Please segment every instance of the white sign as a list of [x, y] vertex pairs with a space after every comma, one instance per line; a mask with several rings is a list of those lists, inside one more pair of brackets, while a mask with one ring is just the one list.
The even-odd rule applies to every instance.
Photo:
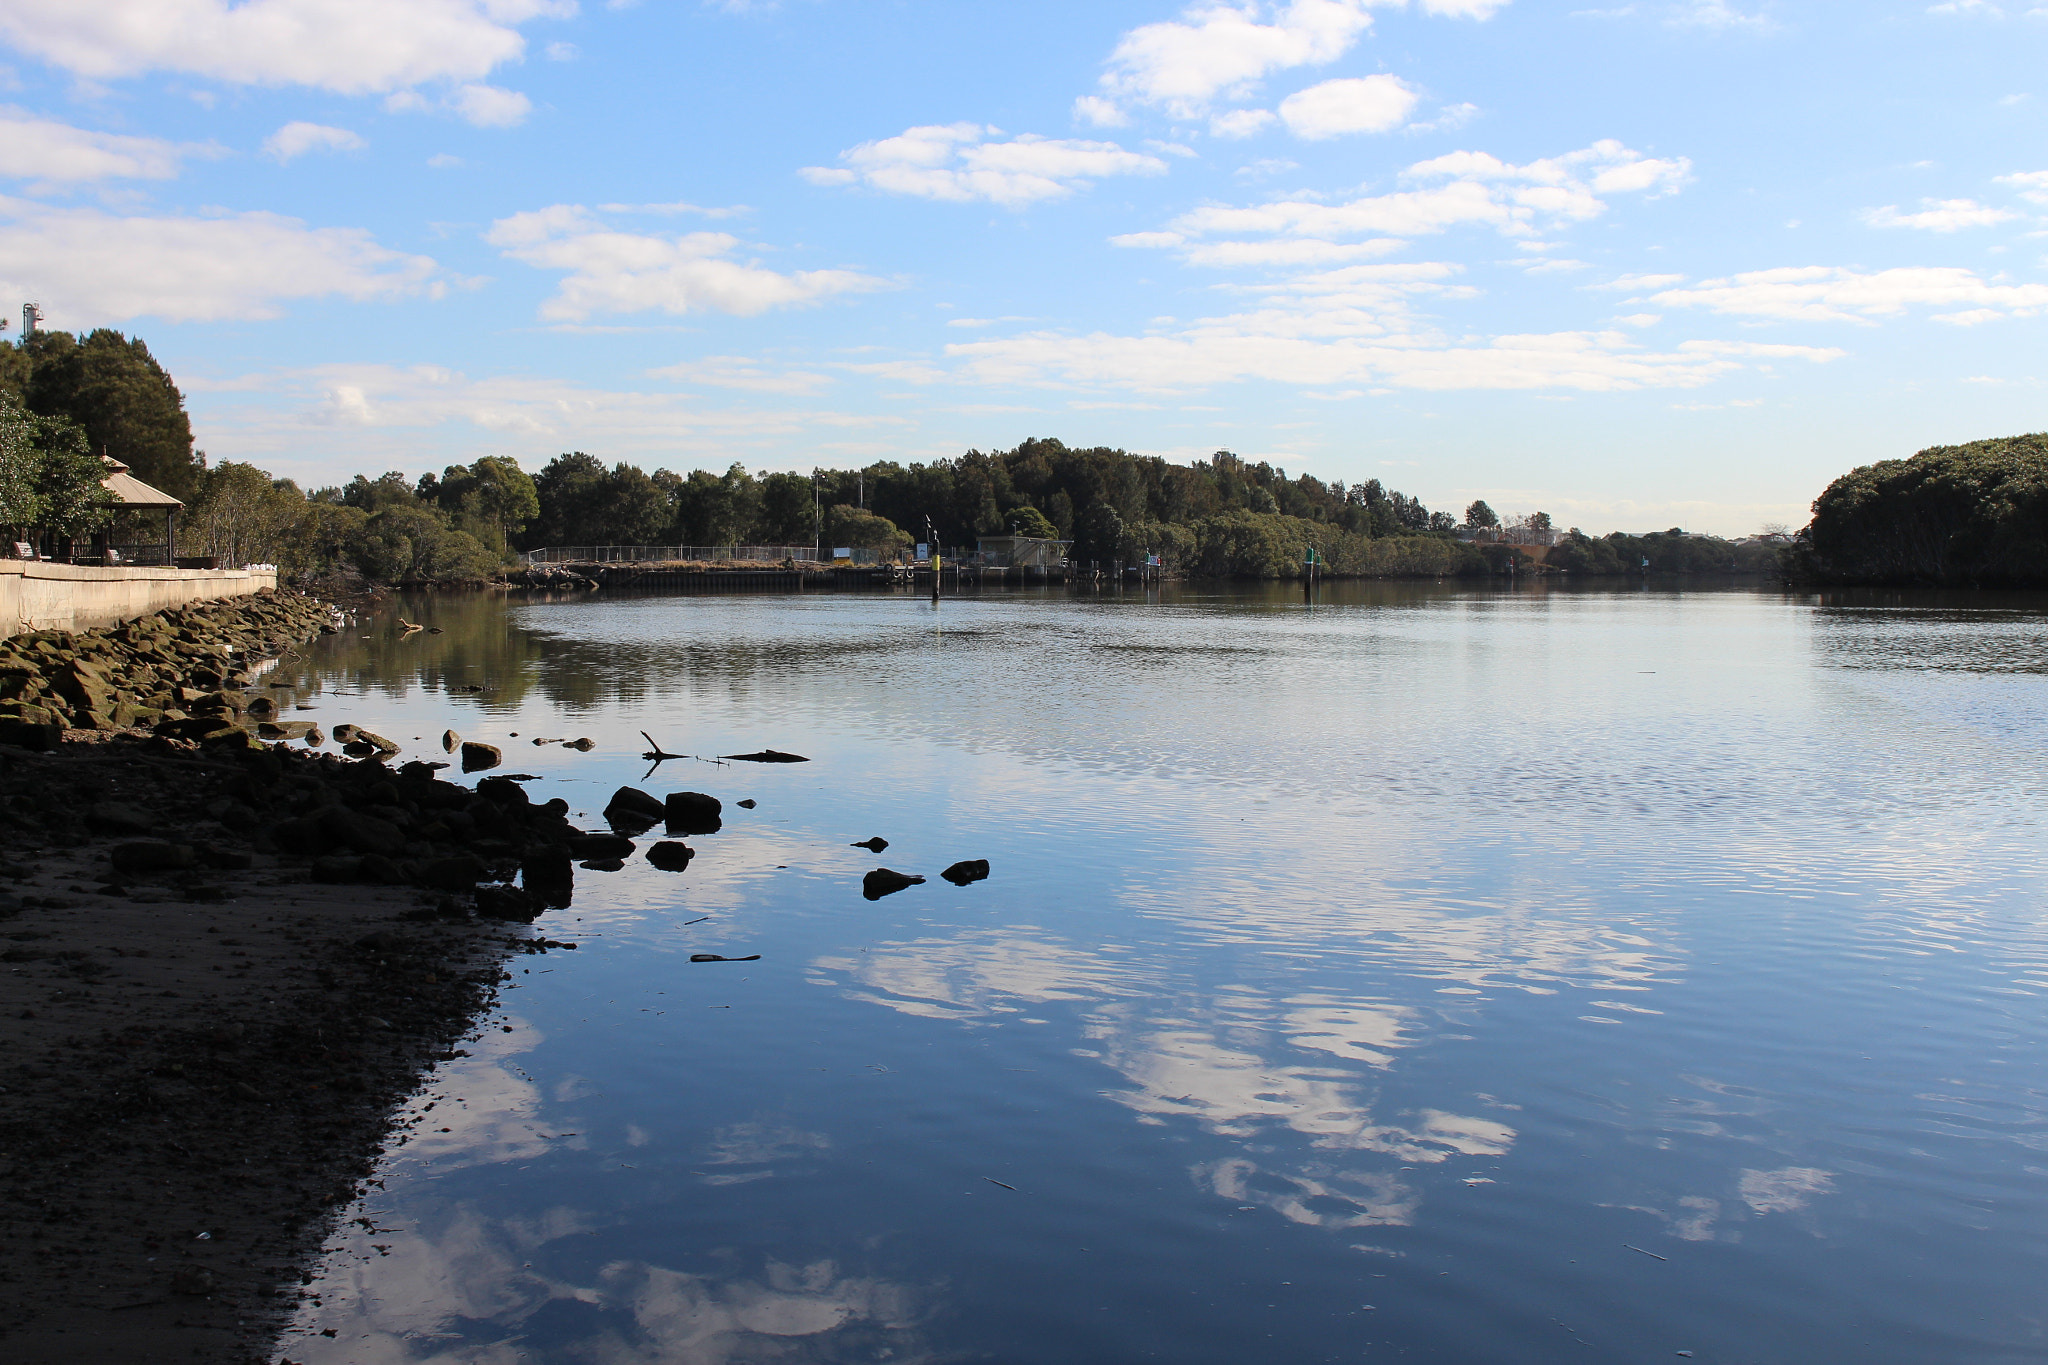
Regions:
[[851, 548], [843, 547], [833, 549], [833, 556], [836, 558], [851, 558], [852, 554]]
[[921, 560], [928, 559], [930, 555], [930, 547], [928, 543], [919, 542], [915, 547], [915, 558]]

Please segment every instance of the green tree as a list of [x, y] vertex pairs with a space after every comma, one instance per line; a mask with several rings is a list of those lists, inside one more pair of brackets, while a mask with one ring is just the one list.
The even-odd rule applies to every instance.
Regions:
[[41, 458], [37, 485], [41, 497], [40, 524], [64, 543], [99, 530], [114, 518], [115, 499], [103, 482], [109, 470], [105, 461], [88, 448], [86, 432], [69, 421], [45, 418], [40, 425]]
[[364, 576], [379, 582], [409, 582], [472, 579], [488, 576], [500, 559], [469, 534], [449, 528], [437, 513], [418, 506], [394, 505], [368, 517], [346, 550]]
[[345, 505], [359, 508], [372, 515], [392, 507], [416, 507], [421, 500], [414, 484], [400, 471], [386, 471], [373, 481], [360, 473], [338, 492], [337, 500]]
[[1079, 519], [1073, 551], [1075, 557], [1084, 560], [1106, 562], [1116, 559], [1123, 532], [1123, 518], [1106, 502], [1097, 501], [1086, 508]]
[[186, 501], [195, 493], [201, 466], [194, 454], [192, 432], [179, 390], [140, 338], [130, 339], [111, 329], [97, 329], [80, 341], [64, 331], [40, 333], [24, 341], [31, 367], [26, 387], [27, 406], [39, 415], [65, 418], [80, 426], [88, 448], [128, 466], [135, 477]]
[[1028, 505], [1011, 508], [1004, 516], [1012, 534], [1045, 539], [1059, 539], [1058, 531], [1052, 522], [1036, 508]]
[[203, 471], [194, 499], [188, 503], [179, 521], [181, 552], [216, 557], [226, 567], [250, 563], [284, 563], [298, 525], [308, 514], [308, 502], [290, 480], [273, 480], [266, 471], [249, 464], [226, 460]]
[[1466, 525], [1476, 530], [1496, 528], [1500, 525], [1500, 518], [1484, 500], [1476, 500], [1467, 506], [1465, 514]]
[[0, 392], [0, 528], [6, 529], [8, 540], [29, 539], [32, 528], [41, 523], [44, 503], [41, 488], [43, 453], [41, 447], [41, 420], [27, 411], [11, 393]]
[[823, 549], [828, 553], [835, 548], [856, 548], [892, 551], [911, 543], [912, 537], [887, 519], [846, 504], [838, 504], [827, 510], [824, 521], [825, 542]]
[[510, 458], [486, 456], [467, 466], [449, 466], [432, 487], [432, 498], [456, 528], [466, 531], [487, 546], [501, 552], [511, 546], [520, 531], [540, 513], [535, 481]]

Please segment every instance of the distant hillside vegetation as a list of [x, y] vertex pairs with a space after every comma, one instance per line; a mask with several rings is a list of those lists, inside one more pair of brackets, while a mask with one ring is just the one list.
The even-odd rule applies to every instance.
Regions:
[[1858, 468], [1834, 481], [1813, 504], [1814, 517], [1806, 532], [1811, 574], [1824, 581], [1881, 585], [2012, 586], [2048, 584], [2048, 432], [1929, 448], [1909, 457]]

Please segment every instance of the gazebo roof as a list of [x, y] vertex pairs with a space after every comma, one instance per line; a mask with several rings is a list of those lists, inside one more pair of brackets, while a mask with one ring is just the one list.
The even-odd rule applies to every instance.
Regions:
[[166, 510], [182, 508], [182, 501], [132, 476], [128, 471], [128, 467], [109, 457], [102, 456], [109, 470], [101, 482], [112, 493], [116, 503], [125, 508]]

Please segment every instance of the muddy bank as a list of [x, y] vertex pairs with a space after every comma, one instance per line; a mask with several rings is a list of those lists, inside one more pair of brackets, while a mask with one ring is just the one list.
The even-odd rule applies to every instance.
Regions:
[[[336, 1212], [356, 1196], [385, 1145], [406, 1140], [390, 1117], [436, 1059], [453, 1058], [494, 1000], [507, 954], [537, 947], [524, 927], [548, 900], [566, 900], [571, 827], [556, 805], [534, 806], [504, 778], [467, 791], [420, 763], [392, 773], [376, 748], [355, 760], [264, 743], [252, 711], [287, 715], [283, 688], [252, 695], [262, 664], [328, 622], [325, 604], [281, 598], [176, 614], [106, 633], [10, 641], [0, 660], [16, 711], [1, 722], [0, 811], [6, 854], [0, 862], [0, 1357], [12, 1362], [263, 1361]], [[155, 712], [153, 728], [67, 729], [26, 710], [114, 724]]]

